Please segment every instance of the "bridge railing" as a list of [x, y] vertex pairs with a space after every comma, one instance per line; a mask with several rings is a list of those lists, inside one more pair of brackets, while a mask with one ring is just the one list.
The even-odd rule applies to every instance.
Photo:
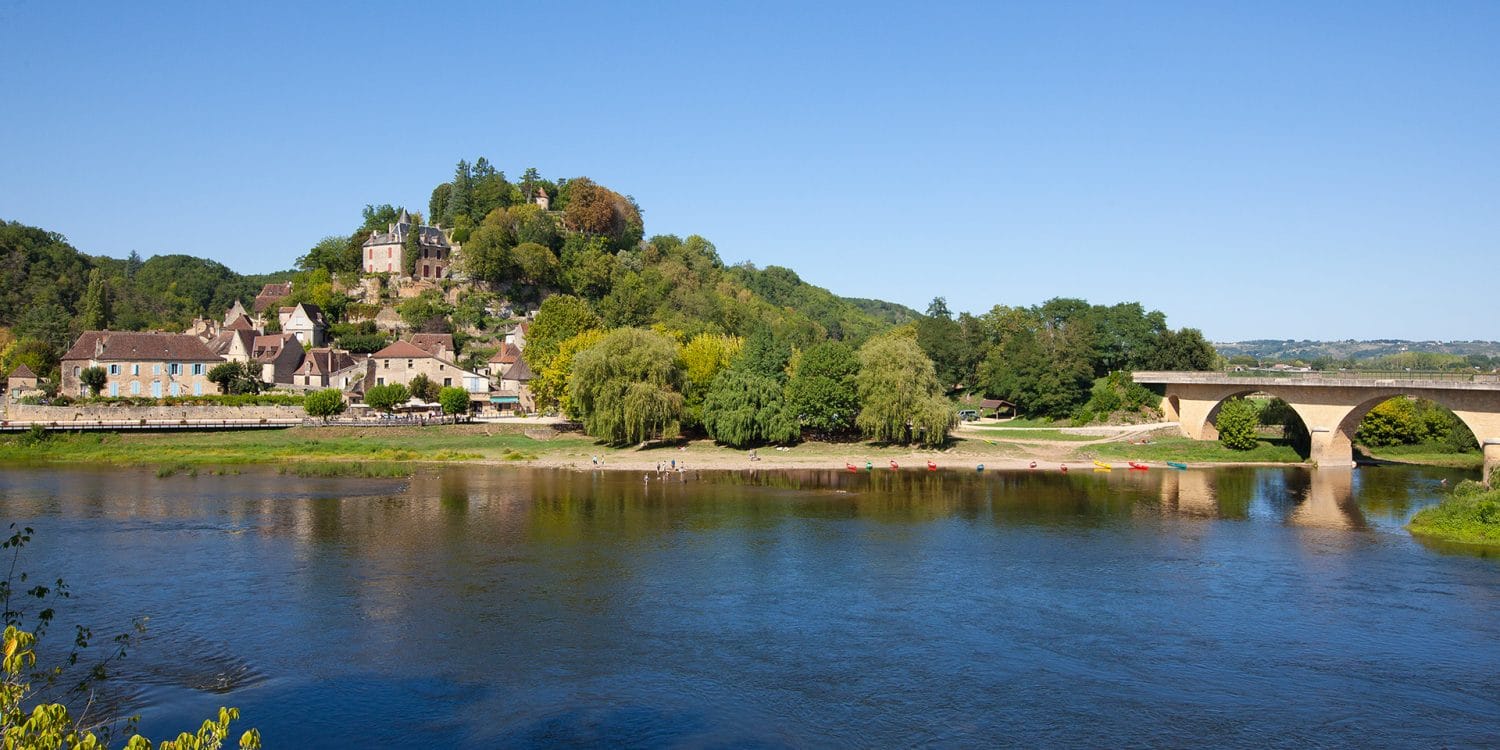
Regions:
[[1341, 381], [1345, 382], [1352, 381], [1374, 383], [1396, 381], [1444, 382], [1465, 383], [1500, 384], [1500, 374], [1471, 372], [1402, 370], [1394, 371], [1348, 370], [1322, 370], [1306, 371], [1243, 369], [1227, 368], [1222, 370], [1197, 372], [1134, 372], [1136, 380], [1148, 382], [1150, 377], [1159, 376], [1177, 382], [1189, 382], [1200, 379], [1206, 383], [1226, 377], [1243, 379]]

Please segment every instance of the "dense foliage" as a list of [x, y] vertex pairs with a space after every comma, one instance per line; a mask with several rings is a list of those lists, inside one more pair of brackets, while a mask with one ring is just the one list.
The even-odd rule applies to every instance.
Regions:
[[1421, 399], [1399, 397], [1382, 402], [1371, 409], [1361, 421], [1355, 435], [1356, 442], [1369, 447], [1382, 447], [1436, 443], [1453, 452], [1476, 451], [1480, 445], [1471, 430], [1449, 410], [1433, 402]]
[[937, 446], [945, 442], [954, 422], [954, 415], [942, 393], [933, 364], [918, 346], [914, 333], [909, 329], [898, 329], [868, 341], [859, 351], [860, 370], [856, 378], [861, 410], [855, 422], [866, 437], [879, 442], [920, 444], [926, 446]]
[[407, 402], [411, 399], [411, 393], [405, 385], [398, 383], [372, 386], [367, 389], [364, 395], [364, 402], [367, 406], [380, 412], [389, 413]]
[[595, 345], [579, 353], [574, 360], [570, 389], [572, 403], [582, 417], [587, 433], [616, 446], [678, 436], [682, 417], [681, 372], [676, 360], [676, 345], [670, 338], [654, 332], [635, 328], [623, 328], [609, 332]]
[[1215, 422], [1221, 444], [1228, 448], [1241, 451], [1254, 449], [1258, 445], [1257, 428], [1260, 423], [1260, 409], [1255, 403], [1243, 398], [1234, 398], [1227, 401], [1221, 406]]
[[347, 408], [341, 391], [337, 389], [323, 389], [307, 394], [303, 403], [306, 413], [311, 416], [325, 419], [341, 413]]

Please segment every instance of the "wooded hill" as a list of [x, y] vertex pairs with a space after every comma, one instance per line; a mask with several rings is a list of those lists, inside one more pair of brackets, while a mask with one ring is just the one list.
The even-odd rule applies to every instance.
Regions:
[[[714, 366], [701, 373], [684, 406], [691, 426], [718, 371], [756, 372], [764, 403], [790, 377], [802, 355], [826, 341], [849, 347], [827, 358], [844, 379], [854, 350], [887, 331], [903, 329], [922, 357], [907, 369], [927, 372], [939, 393], [983, 394], [1017, 402], [1024, 413], [1061, 417], [1108, 413], [1124, 394], [1099, 394], [1100, 380], [1113, 371], [1135, 369], [1203, 369], [1217, 364], [1215, 352], [1195, 329], [1169, 329], [1164, 315], [1132, 303], [1104, 306], [1063, 298], [1027, 308], [998, 305], [982, 314], [952, 314], [939, 296], [924, 313], [878, 300], [844, 298], [803, 281], [790, 268], [724, 264], [712, 242], [700, 236], [646, 235], [642, 208], [630, 197], [585, 178], [548, 180], [530, 168], [515, 182], [481, 159], [457, 164], [453, 179], [433, 188], [427, 212], [462, 245], [455, 277], [428, 283], [420, 296], [396, 294], [400, 280], [383, 277], [374, 294], [362, 281], [362, 245], [372, 232], [384, 233], [403, 211], [389, 204], [368, 206], [349, 234], [322, 238], [297, 260], [297, 271], [245, 277], [214, 261], [178, 255], [120, 260], [82, 254], [58, 234], [10, 222], [0, 227], [0, 368], [24, 363], [45, 376], [80, 330], [182, 330], [196, 317], [217, 317], [236, 300], [248, 303], [266, 281], [293, 280], [293, 295], [280, 303], [315, 302], [330, 319], [335, 345], [357, 352], [375, 351], [389, 341], [369, 320], [380, 305], [394, 305], [411, 330], [454, 334], [460, 364], [477, 371], [498, 347], [498, 338], [513, 323], [507, 316], [542, 305], [535, 328], [547, 328], [545, 299], [568, 297], [577, 303], [553, 306], [583, 325], [564, 326], [554, 345], [592, 330], [647, 329], [676, 343], [681, 368], [691, 381], [693, 341]], [[564, 371], [554, 367], [552, 402], [538, 400], [543, 408], [560, 407], [569, 385]], [[525, 357], [546, 391], [549, 366], [533, 342]], [[749, 357], [760, 363], [749, 369], [731, 367], [732, 359]], [[875, 348], [907, 353], [899, 344], [885, 342]]]

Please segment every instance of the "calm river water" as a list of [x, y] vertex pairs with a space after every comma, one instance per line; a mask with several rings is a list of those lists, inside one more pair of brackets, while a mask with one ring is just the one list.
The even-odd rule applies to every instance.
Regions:
[[2, 516], [37, 529], [21, 567], [73, 586], [52, 638], [65, 642], [75, 621], [109, 634], [149, 615], [149, 638], [120, 665], [126, 699], [153, 737], [188, 728], [223, 704], [238, 706], [271, 747], [745, 747], [1074, 746], [1415, 747], [1500, 745], [1500, 560], [1425, 547], [1399, 527], [1458, 472], [1385, 467], [1342, 472], [1272, 469], [1097, 474], [768, 472], [645, 485], [638, 476], [502, 468], [427, 470], [410, 479], [306, 479], [266, 472], [158, 478], [152, 470], [0, 470]]

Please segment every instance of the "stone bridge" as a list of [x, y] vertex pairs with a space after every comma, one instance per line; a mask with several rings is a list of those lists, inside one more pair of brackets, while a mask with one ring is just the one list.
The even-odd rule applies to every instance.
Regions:
[[1489, 375], [1463, 375], [1404, 373], [1399, 376], [1360, 376], [1354, 373], [1312, 372], [1273, 376], [1247, 373], [1184, 372], [1136, 372], [1133, 379], [1141, 384], [1166, 386], [1162, 407], [1167, 419], [1178, 422], [1185, 437], [1201, 440], [1217, 440], [1216, 417], [1224, 401], [1259, 392], [1285, 400], [1300, 416], [1311, 435], [1311, 460], [1321, 467], [1353, 466], [1353, 438], [1358, 425], [1371, 408], [1394, 397], [1407, 396], [1424, 398], [1448, 408], [1473, 431], [1484, 452], [1485, 478], [1500, 464], [1500, 377]]

